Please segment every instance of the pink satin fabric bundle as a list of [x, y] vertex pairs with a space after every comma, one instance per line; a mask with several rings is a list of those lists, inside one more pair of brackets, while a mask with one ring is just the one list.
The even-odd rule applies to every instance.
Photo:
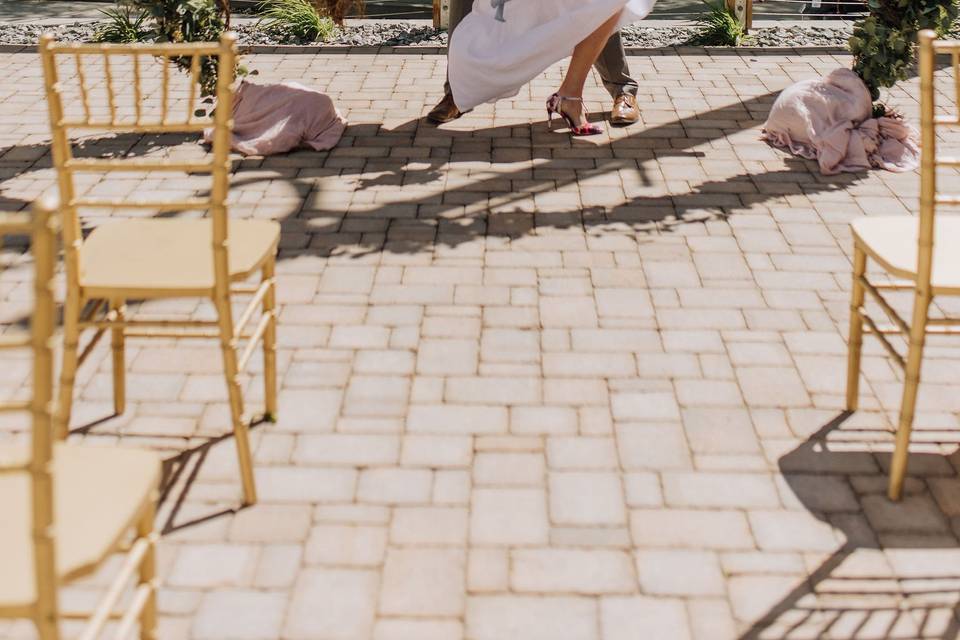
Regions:
[[[339, 141], [347, 124], [329, 96], [294, 82], [263, 85], [243, 82], [238, 89], [235, 99], [233, 112], [234, 124], [232, 149], [244, 155], [268, 155], [282, 153], [302, 147], [307, 147], [319, 151], [333, 148]], [[212, 128], [204, 132], [205, 141], [210, 142], [212, 137]]]
[[817, 159], [822, 174], [831, 175], [843, 172], [857, 172], [872, 169], [883, 169], [896, 172], [913, 171], [919, 164], [919, 144], [916, 130], [900, 118], [889, 117], [873, 118], [870, 92], [860, 78], [850, 69], [836, 69], [824, 78], [800, 81], [782, 92], [773, 106], [761, 136], [771, 144], [808, 159]]

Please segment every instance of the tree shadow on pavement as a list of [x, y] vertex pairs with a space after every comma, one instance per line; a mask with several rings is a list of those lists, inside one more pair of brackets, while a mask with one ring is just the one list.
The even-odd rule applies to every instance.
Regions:
[[[830, 527], [845, 540], [838, 548], [821, 553], [825, 558], [740, 636], [740, 640], [783, 638], [955, 639], [960, 631], [957, 613], [960, 566], [950, 563], [951, 554], [944, 563], [919, 558], [925, 552], [960, 548], [948, 518], [932, 497], [928, 482], [955, 477], [957, 472], [946, 455], [916, 452], [910, 456], [911, 475], [907, 481], [907, 494], [899, 504], [888, 500], [885, 494], [889, 461], [889, 433], [871, 428], [843, 427], [852, 414], [842, 412], [778, 461], [779, 469], [796, 505]], [[788, 536], [789, 521], [782, 522], [784, 536]]]

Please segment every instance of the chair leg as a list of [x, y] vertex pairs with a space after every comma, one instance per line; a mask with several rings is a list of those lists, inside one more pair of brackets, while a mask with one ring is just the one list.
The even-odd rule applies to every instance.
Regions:
[[55, 434], [58, 439], [65, 439], [68, 435], [72, 409], [72, 404], [75, 381], [78, 367], [78, 350], [80, 333], [79, 322], [81, 307], [79, 296], [69, 291], [66, 297], [64, 312], [64, 330], [63, 359], [61, 371], [58, 404], [55, 416]]
[[888, 493], [890, 499], [896, 501], [900, 499], [907, 469], [908, 455], [919, 385], [929, 308], [931, 297], [928, 293], [917, 290], [914, 303], [913, 318], [909, 340], [909, 346], [905, 369], [905, 378], [894, 451], [892, 459]]
[[59, 620], [57, 609], [57, 587], [51, 570], [50, 580], [44, 579], [38, 580], [39, 591], [35, 607], [35, 612], [33, 620], [36, 629], [38, 640], [60, 640]]
[[138, 524], [137, 531], [138, 537], [147, 539], [150, 544], [149, 548], [140, 563], [138, 581], [139, 585], [150, 585], [150, 591], [139, 617], [141, 640], [157, 640], [157, 614], [156, 553], [155, 512], [155, 496], [151, 496], [149, 505]]
[[[119, 415], [124, 414], [126, 407], [125, 362], [125, 345], [124, 328], [111, 328], [112, 369], [114, 400], [114, 414]], [[110, 310], [116, 312], [117, 320], [121, 322], [125, 320], [125, 300], [110, 300]]]
[[61, 638], [58, 625], [56, 621], [41, 621], [39, 618], [34, 620], [35, 627], [36, 627], [38, 640], [60, 640]]
[[245, 505], [254, 505], [257, 501], [249, 434], [249, 429], [244, 417], [242, 392], [239, 380], [238, 360], [231, 311], [228, 299], [216, 300], [220, 334], [221, 347], [232, 422], [239, 462]]
[[856, 411], [858, 407], [863, 335], [863, 322], [861, 311], [865, 297], [865, 289], [861, 281], [866, 269], [867, 258], [866, 253], [857, 245], [854, 253], [853, 286], [850, 308], [846, 405], [847, 411]]
[[[263, 300], [263, 313], [271, 316], [263, 337], [264, 375], [265, 393], [265, 418], [273, 423], [276, 419], [278, 409], [277, 394], [276, 327], [277, 320], [276, 313], [276, 286], [274, 282], [270, 287]], [[263, 280], [275, 279], [275, 258], [271, 257], [269, 261], [264, 265], [262, 274]]]

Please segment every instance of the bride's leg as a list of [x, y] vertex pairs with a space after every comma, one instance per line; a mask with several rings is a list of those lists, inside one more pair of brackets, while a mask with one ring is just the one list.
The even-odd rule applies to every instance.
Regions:
[[[575, 48], [567, 71], [558, 93], [565, 97], [582, 98], [586, 80], [592, 67], [619, 23], [620, 17], [619, 11], [578, 44]], [[575, 101], [565, 101], [562, 106], [563, 111], [573, 118], [574, 122], [579, 125], [584, 123], [582, 104]]]

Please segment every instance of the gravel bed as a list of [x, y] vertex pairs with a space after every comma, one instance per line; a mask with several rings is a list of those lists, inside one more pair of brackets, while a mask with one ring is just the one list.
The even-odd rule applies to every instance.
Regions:
[[60, 40], [74, 42], [87, 42], [91, 41], [96, 28], [96, 24], [87, 22], [88, 23], [78, 23], [58, 25], [10, 24], [0, 24], [0, 44], [23, 45], [36, 45], [42, 33], [51, 32]]
[[[321, 44], [356, 46], [446, 46], [447, 33], [422, 24], [371, 22], [356, 26], [349, 26], [338, 31], [333, 39]], [[791, 26], [755, 29], [744, 42], [744, 46], [779, 47], [815, 46], [822, 47], [845, 47], [850, 34], [850, 27]], [[22, 24], [0, 25], [0, 44], [33, 45], [44, 31], [52, 31], [59, 39], [67, 41], [91, 41], [99, 24], [88, 22], [49, 26]], [[624, 43], [628, 46], [656, 48], [689, 44], [698, 31], [695, 27], [677, 26], [656, 27], [632, 25], [623, 30]], [[293, 39], [284, 34], [269, 32], [249, 21], [235, 25], [241, 44], [256, 45], [312, 44]]]

